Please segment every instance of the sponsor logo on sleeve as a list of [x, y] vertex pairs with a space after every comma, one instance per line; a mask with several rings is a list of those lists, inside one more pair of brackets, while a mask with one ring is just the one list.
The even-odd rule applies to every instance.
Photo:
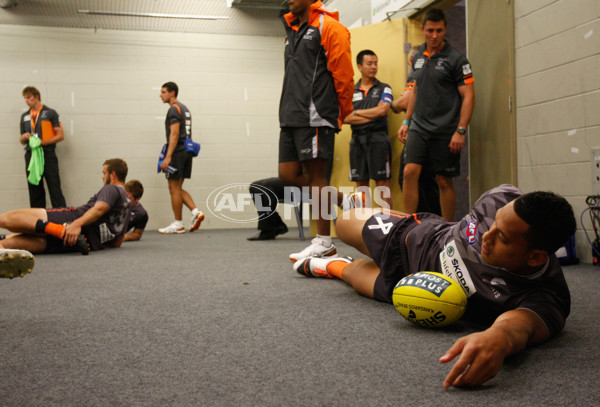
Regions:
[[465, 232], [467, 241], [470, 245], [474, 245], [477, 241], [477, 224], [476, 222], [472, 220], [472, 221], [468, 222]]
[[414, 69], [416, 70], [422, 68], [425, 62], [425, 58], [418, 58], [414, 65]]
[[466, 64], [462, 66], [463, 73], [464, 75], [468, 75], [472, 73], [472, 72], [470, 64]]
[[473, 294], [477, 291], [463, 260], [458, 251], [456, 246], [456, 242], [453, 240], [448, 243], [440, 253], [439, 256], [442, 273], [460, 284], [469, 298]]

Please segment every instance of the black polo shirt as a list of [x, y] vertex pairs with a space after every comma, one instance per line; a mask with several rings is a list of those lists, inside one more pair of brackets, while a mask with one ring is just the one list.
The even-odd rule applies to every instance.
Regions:
[[[375, 78], [373, 86], [366, 92], [362, 89], [360, 79], [355, 85], [353, 97], [353, 104], [354, 110], [359, 110], [372, 108], [377, 106], [380, 101], [391, 104], [393, 99], [392, 92], [392, 88], [387, 84], [381, 82]], [[359, 125], [350, 125], [354, 134], [360, 134], [378, 132], [387, 132], [388, 128], [388, 120], [386, 115], [367, 123]]]
[[416, 102], [411, 124], [411, 129], [429, 134], [433, 136], [446, 136], [453, 134], [459, 123], [462, 100], [458, 87], [474, 82], [470, 64], [466, 57], [453, 47], [446, 41], [445, 45], [441, 51], [430, 57], [426, 50], [426, 44], [422, 45], [414, 56], [411, 75], [416, 81]]

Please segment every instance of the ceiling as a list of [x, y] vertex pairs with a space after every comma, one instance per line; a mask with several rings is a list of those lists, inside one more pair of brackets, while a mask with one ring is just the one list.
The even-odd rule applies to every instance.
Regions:
[[[282, 24], [278, 18], [281, 11], [287, 8], [287, 0], [0, 0], [0, 24], [5, 24], [119, 30], [205, 33], [245, 35], [279, 36], [283, 35]], [[210, 17], [226, 17], [226, 19], [198, 19], [199, 16]], [[87, 10], [91, 12], [102, 12], [98, 14], [84, 14], [79, 10]], [[138, 14], [160, 14], [164, 16], [142, 16]], [[116, 13], [121, 15], [107, 15]]]

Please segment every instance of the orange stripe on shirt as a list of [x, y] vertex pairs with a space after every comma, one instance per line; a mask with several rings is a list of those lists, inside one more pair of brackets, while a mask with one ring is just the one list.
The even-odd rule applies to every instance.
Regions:
[[413, 217], [416, 222], [420, 224], [422, 223], [418, 218], [416, 213], [415, 213], [411, 215], [402, 215], [397, 213], [393, 213], [386, 210], [382, 210], [382, 213], [402, 219], [406, 219], [412, 217]]
[[340, 129], [344, 119], [354, 110], [352, 101], [354, 90], [354, 74], [350, 44], [350, 33], [347, 28], [330, 16], [325, 15], [324, 18], [323, 30], [321, 34], [321, 43], [326, 51], [328, 68], [332, 75], [339, 105], [340, 110], [339, 123]]

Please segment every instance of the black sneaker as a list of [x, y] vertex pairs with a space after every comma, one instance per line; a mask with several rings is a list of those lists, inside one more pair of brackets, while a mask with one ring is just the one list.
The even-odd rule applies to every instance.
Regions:
[[246, 239], [250, 241], [273, 240], [277, 236], [288, 232], [288, 227], [284, 224], [280, 225], [273, 229], [260, 231], [257, 235], [248, 238]]
[[77, 239], [77, 241], [75, 245], [80, 253], [83, 255], [88, 255], [90, 251], [90, 249], [88, 241], [84, 234], [80, 234]]

